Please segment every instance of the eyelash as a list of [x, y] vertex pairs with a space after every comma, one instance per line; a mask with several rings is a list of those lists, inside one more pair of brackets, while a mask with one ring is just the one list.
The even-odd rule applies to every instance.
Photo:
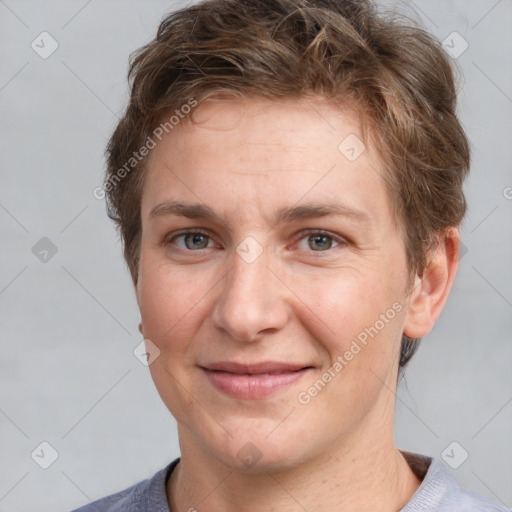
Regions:
[[[316, 257], [322, 257], [322, 253], [326, 253], [330, 255], [334, 249], [340, 249], [349, 244], [347, 240], [328, 231], [317, 229], [307, 229], [299, 232], [298, 234], [299, 238], [294, 244], [310, 236], [326, 236], [330, 238], [339, 245], [330, 248], [323, 251], [317, 251], [309, 250], [307, 251]], [[190, 228], [174, 234], [170, 238], [168, 237], [164, 240], [163, 245], [167, 247], [172, 245], [173, 241], [188, 234], [199, 234], [208, 237], [211, 241], [212, 235], [207, 231], [199, 228]], [[200, 249], [196, 250], [184, 249], [177, 247], [173, 247], [173, 250], [189, 253], [196, 253], [200, 254], [209, 248]]]

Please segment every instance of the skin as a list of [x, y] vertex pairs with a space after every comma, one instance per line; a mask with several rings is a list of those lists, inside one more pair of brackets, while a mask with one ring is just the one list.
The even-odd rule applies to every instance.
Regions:
[[[421, 484], [393, 443], [393, 416], [401, 334], [421, 338], [432, 328], [446, 301], [457, 268], [459, 236], [455, 227], [444, 234], [422, 277], [409, 286], [404, 242], [385, 187], [383, 162], [369, 141], [356, 161], [349, 161], [337, 148], [350, 133], [363, 139], [358, 115], [313, 98], [298, 100], [212, 100], [199, 105], [193, 115], [194, 122], [185, 121], [162, 140], [150, 155], [142, 199], [142, 233], [140, 263], [135, 285], [142, 319], [141, 333], [161, 350], [149, 369], [162, 399], [177, 421], [182, 459], [168, 481], [167, 494], [171, 511], [294, 511], [298, 510], [395, 511], [403, 507]], [[235, 399], [215, 389], [198, 365], [219, 361], [258, 362], [268, 360], [290, 362], [314, 367], [296, 382], [263, 399]], [[306, 404], [299, 403], [298, 394], [309, 389], [349, 348], [356, 337], [394, 306], [400, 309], [330, 382]], [[361, 215], [335, 214], [277, 222], [274, 217], [276, 210], [308, 204], [340, 203]], [[169, 201], [209, 206], [216, 218], [187, 218], [160, 206]], [[236, 251], [249, 235], [255, 240], [248, 250], [258, 258], [249, 263]], [[203, 232], [198, 248], [179, 231], [189, 228]], [[238, 452], [252, 442], [253, 464], [246, 465]], [[325, 230], [327, 238], [321, 238], [307, 230]]]

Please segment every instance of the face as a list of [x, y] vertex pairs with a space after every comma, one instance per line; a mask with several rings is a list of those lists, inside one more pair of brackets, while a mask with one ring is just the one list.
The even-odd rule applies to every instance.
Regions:
[[407, 308], [407, 270], [404, 243], [385, 188], [383, 163], [368, 140], [363, 148], [360, 122], [356, 115], [313, 99], [270, 102], [254, 99], [244, 101], [208, 101], [199, 106], [192, 117], [160, 142], [150, 156], [142, 200], [142, 236], [139, 273], [136, 288], [144, 338], [151, 340], [147, 350], [159, 354], [149, 368], [161, 397], [177, 420], [182, 448], [246, 471], [290, 467], [360, 445], [378, 443], [392, 432], [393, 400], [401, 337]]

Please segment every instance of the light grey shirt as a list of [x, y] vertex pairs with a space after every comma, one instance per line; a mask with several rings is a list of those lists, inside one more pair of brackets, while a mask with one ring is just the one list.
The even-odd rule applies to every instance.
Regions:
[[[460, 487], [443, 462], [437, 459], [433, 459], [420, 455], [403, 452], [411, 468], [422, 481], [421, 485], [408, 503], [398, 512], [511, 512], [506, 506]], [[166, 467], [158, 472], [150, 479], [142, 481], [135, 485], [120, 492], [91, 503], [72, 512], [170, 512], [166, 496], [166, 483], [170, 475], [180, 460], [179, 457]]]

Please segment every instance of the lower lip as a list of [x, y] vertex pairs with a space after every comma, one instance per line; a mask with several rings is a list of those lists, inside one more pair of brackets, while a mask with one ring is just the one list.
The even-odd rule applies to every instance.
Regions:
[[294, 383], [310, 370], [306, 369], [290, 372], [285, 372], [273, 375], [261, 375], [255, 374], [251, 375], [245, 374], [237, 374], [219, 371], [208, 370], [203, 368], [204, 372], [213, 386], [218, 390], [231, 397], [239, 399], [255, 399], [264, 398]]

